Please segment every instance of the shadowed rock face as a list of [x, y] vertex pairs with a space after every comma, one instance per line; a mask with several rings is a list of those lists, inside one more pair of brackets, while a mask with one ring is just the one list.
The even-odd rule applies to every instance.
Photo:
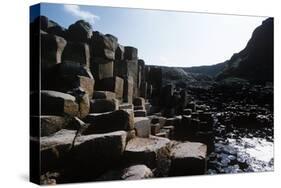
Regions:
[[252, 36], [247, 45], [243, 50], [238, 53], [233, 55], [230, 60], [228, 60], [226, 67], [222, 72], [222, 73], [218, 75], [217, 79], [220, 80], [231, 77], [236, 77], [243, 78], [250, 81], [257, 82], [268, 82], [266, 81], [273, 82], [273, 18], [269, 18], [263, 21], [261, 26], [257, 27], [253, 33]]

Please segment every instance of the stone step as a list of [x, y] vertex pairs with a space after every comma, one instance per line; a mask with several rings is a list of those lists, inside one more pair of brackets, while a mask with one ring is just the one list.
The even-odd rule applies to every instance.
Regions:
[[157, 168], [163, 173], [170, 167], [168, 166], [164, 166], [162, 165], [167, 165], [166, 162], [168, 162], [170, 153], [169, 154], [170, 141], [169, 139], [152, 136], [148, 137], [150, 138], [141, 138], [137, 137], [129, 141], [125, 149], [124, 156], [124, 160], [129, 163], [136, 164], [144, 164], [148, 166], [150, 168]]
[[132, 110], [117, 110], [112, 112], [98, 113], [92, 113], [88, 115], [85, 119], [85, 122], [90, 124], [89, 125], [85, 130], [83, 133], [84, 134], [104, 133], [116, 131], [121, 130], [126, 130], [126, 131], [135, 129], [134, 128], [134, 115]]
[[66, 115], [75, 116], [79, 114], [79, 106], [76, 102], [76, 101], [75, 97], [69, 94], [64, 93], [55, 91], [47, 90], [42, 90], [41, 93], [41, 113], [44, 115]]
[[113, 111], [118, 110], [118, 105], [119, 101], [116, 99], [94, 99], [96, 100], [91, 100], [90, 103], [90, 113], [101, 113]]
[[108, 91], [94, 91], [92, 99], [106, 99], [111, 100], [109, 99], [114, 99], [116, 98], [116, 94], [114, 92]]
[[175, 143], [171, 149], [171, 166], [169, 174], [171, 176], [196, 175], [206, 174], [205, 173], [206, 169], [206, 166], [207, 146], [201, 143], [197, 142], [184, 142], [182, 143]]

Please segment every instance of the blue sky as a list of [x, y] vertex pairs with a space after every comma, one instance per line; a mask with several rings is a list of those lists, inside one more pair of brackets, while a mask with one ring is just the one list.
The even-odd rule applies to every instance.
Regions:
[[146, 64], [172, 66], [186, 67], [204, 65], [210, 65], [222, 62], [230, 58], [232, 54], [238, 52], [244, 48], [250, 38], [253, 31], [266, 17], [241, 16], [229, 15], [206, 14], [198, 13], [135, 9], [102, 7], [55, 4], [42, 4], [41, 9], [41, 15], [44, 15], [55, 21], [66, 28], [71, 24], [80, 19], [84, 19], [92, 24], [93, 30], [97, 30], [105, 34], [108, 33], [115, 35], [118, 39], [119, 43], [126, 46], [134, 46], [138, 48], [138, 54], [139, 58], [144, 59]]

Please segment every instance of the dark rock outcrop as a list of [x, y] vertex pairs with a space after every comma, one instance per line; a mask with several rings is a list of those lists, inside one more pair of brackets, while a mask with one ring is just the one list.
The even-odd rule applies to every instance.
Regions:
[[227, 78], [235, 77], [242, 78], [256, 83], [273, 82], [273, 18], [269, 18], [262, 22], [262, 25], [256, 28], [253, 33], [252, 36], [247, 45], [242, 51], [233, 55], [230, 60], [227, 61], [226, 68], [222, 72], [222, 73], [218, 75], [217, 79], [220, 80]]

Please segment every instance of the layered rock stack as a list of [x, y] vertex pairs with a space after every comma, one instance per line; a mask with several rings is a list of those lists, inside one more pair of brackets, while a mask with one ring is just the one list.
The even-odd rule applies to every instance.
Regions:
[[[204, 174], [207, 149], [206, 145], [199, 143], [170, 141], [181, 127], [190, 127], [188, 118], [192, 115], [190, 122], [195, 120], [193, 109], [186, 109], [186, 95], [182, 92], [176, 97], [172, 86], [162, 87], [162, 81], [161, 68], [145, 66], [144, 60], [139, 59], [137, 48], [119, 45], [117, 37], [109, 34], [105, 35], [97, 31], [93, 31], [90, 24], [82, 20], [76, 22], [65, 29], [46, 17], [40, 16], [31, 23], [31, 50], [34, 54], [40, 48], [41, 57], [31, 56], [31, 62], [33, 67], [39, 66], [40, 90], [32, 92], [33, 103], [40, 101], [40, 109], [31, 109], [31, 122], [33, 130], [40, 130], [39, 136], [36, 132], [31, 133], [32, 138], [31, 146], [39, 147], [41, 166], [41, 184], [102, 180], [125, 179], [140, 179], [144, 178], [196, 174]], [[210, 120], [208, 114], [203, 113], [198, 116], [202, 119], [202, 123]], [[153, 107], [163, 109], [162, 113], [153, 113]], [[182, 118], [174, 117], [181, 112]], [[40, 40], [41, 48], [37, 47]], [[180, 100], [174, 103], [175, 98]]]

